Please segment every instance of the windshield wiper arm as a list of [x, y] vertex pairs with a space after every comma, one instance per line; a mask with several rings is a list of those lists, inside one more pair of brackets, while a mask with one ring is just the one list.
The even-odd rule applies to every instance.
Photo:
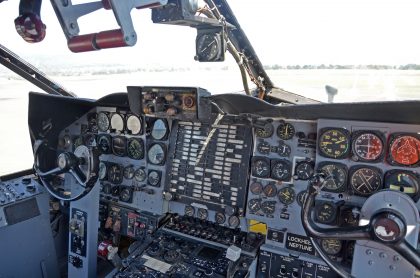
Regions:
[[1, 44], [0, 45], [0, 63], [14, 72], [48, 93], [51, 94], [66, 96], [76, 97], [75, 94], [67, 90], [56, 82], [50, 79], [42, 72], [11, 51]]

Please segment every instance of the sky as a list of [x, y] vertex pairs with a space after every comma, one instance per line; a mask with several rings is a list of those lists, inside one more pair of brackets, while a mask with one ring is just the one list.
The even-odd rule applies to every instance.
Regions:
[[[420, 37], [418, 32], [420, 25], [420, 1], [413, 0], [279, 0], [230, 0], [229, 2], [241, 25], [247, 34], [263, 63], [267, 65], [274, 64], [395, 64], [420, 63]], [[43, 42], [36, 44], [28, 44], [21, 39], [14, 29], [14, 20], [18, 15], [18, 0], [8, 0], [0, 4], [0, 43], [26, 58], [43, 57], [49, 55], [53, 57], [65, 57], [75, 64], [79, 62], [135, 64], [141, 66], [156, 65], [180, 67], [194, 64], [196, 30], [186, 27], [152, 24], [150, 10], [133, 10], [132, 16], [138, 39], [137, 45], [133, 47], [74, 54], [68, 50], [63, 32], [49, 1], [44, 1], [41, 13], [42, 18], [47, 27], [47, 36]], [[78, 23], [82, 34], [114, 29], [117, 25], [111, 11], [102, 10], [80, 19]], [[231, 65], [234, 61], [229, 58], [226, 63]], [[85, 2], [78, 0], [77, 3]]]

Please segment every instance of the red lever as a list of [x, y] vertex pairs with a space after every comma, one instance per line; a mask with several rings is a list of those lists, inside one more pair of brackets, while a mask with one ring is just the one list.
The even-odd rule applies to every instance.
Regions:
[[129, 45], [126, 43], [124, 35], [121, 29], [115, 29], [117, 30], [102, 31], [104, 32], [83, 35], [79, 36], [75, 36], [68, 40], [68, 46], [71, 51], [76, 53], [80, 52], [84, 52], [97, 50], [110, 48], [123, 47]]

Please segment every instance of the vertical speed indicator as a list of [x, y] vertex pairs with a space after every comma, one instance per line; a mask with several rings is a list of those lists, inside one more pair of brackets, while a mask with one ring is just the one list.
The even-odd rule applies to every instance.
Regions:
[[349, 153], [350, 149], [350, 138], [349, 133], [346, 129], [334, 128], [329, 128], [321, 130], [318, 140], [318, 148], [320, 155], [325, 157], [337, 159], [341, 159], [347, 157]]

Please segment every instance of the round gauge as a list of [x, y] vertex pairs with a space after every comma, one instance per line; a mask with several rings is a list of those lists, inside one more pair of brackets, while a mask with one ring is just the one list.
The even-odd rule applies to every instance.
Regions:
[[419, 179], [415, 173], [411, 172], [398, 170], [394, 170], [386, 173], [385, 178], [385, 188], [389, 188], [389, 189], [402, 192], [408, 195], [413, 198], [413, 197], [417, 197], [420, 189], [419, 183]]
[[342, 209], [340, 217], [340, 219], [342, 222], [342, 226], [358, 226], [359, 218], [359, 213], [354, 213], [352, 208], [348, 208], [346, 209]]
[[142, 124], [141, 123], [141, 119], [138, 117], [134, 115], [130, 115], [127, 119], [126, 124], [128, 129], [132, 135], [136, 135], [140, 133], [141, 133]]
[[269, 161], [263, 158], [256, 158], [252, 160], [252, 162], [251, 171], [253, 176], [263, 178], [268, 178], [270, 174], [270, 165]]
[[132, 195], [132, 191], [128, 188], [123, 188], [120, 192], [119, 199], [124, 202], [131, 202]]
[[200, 61], [214, 61], [218, 60], [221, 53], [221, 44], [220, 37], [218, 34], [212, 33], [206, 33], [197, 37], [197, 59]]
[[337, 209], [335, 205], [333, 203], [329, 202], [322, 202], [324, 203], [317, 204], [315, 207], [315, 217], [316, 219], [319, 223], [328, 224], [335, 222], [337, 213]]
[[267, 155], [270, 153], [271, 149], [271, 147], [269, 143], [265, 141], [261, 141], [257, 146], [257, 151], [262, 154]]
[[195, 213], [195, 208], [192, 206], [186, 206], [184, 212], [186, 216], [193, 217]]
[[108, 172], [108, 181], [109, 181], [114, 184], [121, 184], [123, 180], [123, 167], [117, 164], [113, 164], [109, 167]]
[[277, 189], [275, 184], [271, 183], [270, 183], [266, 185], [263, 190], [264, 194], [268, 197], [272, 197], [276, 196], [277, 192]]
[[291, 152], [291, 147], [288, 145], [284, 143], [280, 143], [278, 147], [277, 148], [277, 154], [280, 156], [285, 157], [289, 157]]
[[299, 206], [303, 206], [304, 200], [305, 202], [306, 194], [306, 190], [302, 191], [298, 193], [296, 198], [297, 200], [297, 202]]
[[390, 147], [390, 158], [392, 159], [392, 163], [406, 166], [410, 166], [414, 165], [418, 163], [420, 159], [420, 140], [413, 136], [404, 135], [406, 136], [399, 136], [392, 140]]
[[342, 192], [346, 190], [347, 180], [347, 170], [345, 166], [340, 164], [334, 163], [330, 163], [332, 164], [325, 164], [318, 170], [322, 172], [326, 175], [326, 179], [325, 181], [323, 190], [327, 191], [336, 192]]
[[322, 239], [321, 242], [321, 247], [325, 253], [329, 255], [334, 256], [339, 254], [342, 248], [342, 243], [340, 240], [334, 239]]
[[218, 211], [215, 215], [215, 222], [218, 224], [222, 224], [226, 221], [226, 217], [223, 213], [219, 212]]
[[274, 201], [266, 201], [261, 204], [261, 208], [262, 212], [266, 214], [267, 215], [273, 215], [275, 211], [275, 206], [276, 202]]
[[105, 194], [111, 194], [112, 192], [112, 188], [111, 184], [110, 184], [106, 183], [108, 184], [103, 184], [102, 187], [102, 192]]
[[278, 197], [281, 203], [282, 203], [285, 205], [289, 205], [293, 203], [295, 199], [296, 195], [296, 194], [293, 188], [291, 187], [282, 187], [278, 192]]
[[348, 155], [350, 147], [349, 136], [349, 132], [344, 129], [325, 129], [320, 135], [318, 140], [318, 144], [320, 155], [330, 158], [340, 159], [344, 158]]
[[135, 180], [139, 182], [143, 182], [146, 178], [146, 174], [144, 169], [142, 168], [140, 168], [135, 171], [134, 176]]
[[98, 175], [100, 180], [102, 180], [106, 179], [107, 175], [107, 167], [105, 163], [104, 162], [100, 162], [99, 167], [99, 171]]
[[161, 119], [157, 119], [153, 124], [151, 135], [155, 140], [163, 140], [167, 136], [168, 130], [168, 124], [166, 121], [166, 120]]
[[122, 115], [115, 113], [117, 114], [113, 114], [110, 121], [111, 123], [111, 129], [116, 131], [118, 132], [122, 132], [124, 129], [124, 121]]
[[287, 161], [283, 160], [279, 160], [277, 161], [272, 161], [271, 174], [271, 178], [281, 181], [285, 181], [290, 180], [291, 176], [291, 164]]
[[314, 164], [311, 162], [306, 161], [302, 161], [298, 163], [297, 164], [295, 170], [295, 176], [300, 180], [307, 180], [311, 178], [314, 174]]
[[257, 137], [262, 138], [268, 138], [272, 136], [274, 132], [274, 127], [272, 123], [266, 123], [263, 128], [256, 128], [255, 131]]
[[123, 172], [124, 178], [131, 180], [132, 178], [133, 180], [134, 174], [135, 176], [135, 171], [133, 167], [134, 166], [128, 166], [124, 168], [124, 174]]
[[127, 151], [128, 157], [133, 158], [131, 159], [139, 160], [144, 158], [144, 144], [142, 139], [130, 138], [127, 145]]
[[99, 135], [98, 138], [98, 147], [101, 152], [105, 154], [111, 153], [111, 137], [107, 135]]
[[115, 197], [119, 196], [120, 190], [120, 186], [114, 186], [111, 188], [111, 192], [112, 196], [116, 196]]
[[237, 228], [240, 224], [240, 219], [236, 216], [232, 215], [234, 216], [230, 216], [228, 220], [228, 222], [229, 226], [233, 228]]
[[208, 212], [207, 210], [203, 208], [199, 208], [197, 212], [197, 214], [198, 218], [202, 220], [206, 220], [208, 217]]
[[225, 206], [224, 210], [226, 215], [230, 216], [234, 215], [237, 211], [237, 207], [233, 206]]
[[161, 179], [160, 173], [155, 170], [151, 170], [153, 171], [149, 171], [148, 178], [148, 182], [151, 186], [155, 186], [155, 187], [159, 186], [160, 182], [160, 177]]
[[283, 122], [281, 123], [280, 123], [277, 129], [277, 134], [280, 139], [285, 140], [289, 140], [293, 137], [295, 133], [295, 129], [293, 125], [289, 123], [285, 123]]
[[258, 195], [262, 193], [263, 189], [263, 187], [261, 183], [257, 182], [253, 182], [250, 186], [250, 191], [254, 194]]
[[353, 141], [352, 150], [354, 155], [360, 160], [370, 162], [378, 160], [382, 155], [384, 151], [384, 146], [383, 142], [379, 136], [375, 134], [370, 132], [365, 132], [367, 133], [362, 133], [356, 136]]
[[110, 121], [108, 115], [104, 112], [99, 112], [97, 115], [97, 120], [98, 130], [102, 132], [106, 132], [109, 129], [110, 125]]
[[164, 163], [166, 155], [166, 153], [162, 145], [161, 145], [157, 143], [152, 145], [151, 146], [148, 151], [148, 159], [151, 164], [157, 165], [161, 165]]
[[251, 199], [248, 203], [248, 207], [250, 212], [253, 213], [255, 213], [261, 209], [261, 199]]
[[125, 156], [126, 152], [126, 141], [125, 137], [116, 136], [118, 137], [113, 137], [112, 142], [112, 150], [114, 155], [119, 156]]
[[351, 187], [357, 195], [364, 196], [368, 196], [374, 193], [380, 189], [382, 185], [382, 179], [381, 174], [379, 169], [368, 167], [363, 167], [357, 169], [351, 173], [349, 178]]

